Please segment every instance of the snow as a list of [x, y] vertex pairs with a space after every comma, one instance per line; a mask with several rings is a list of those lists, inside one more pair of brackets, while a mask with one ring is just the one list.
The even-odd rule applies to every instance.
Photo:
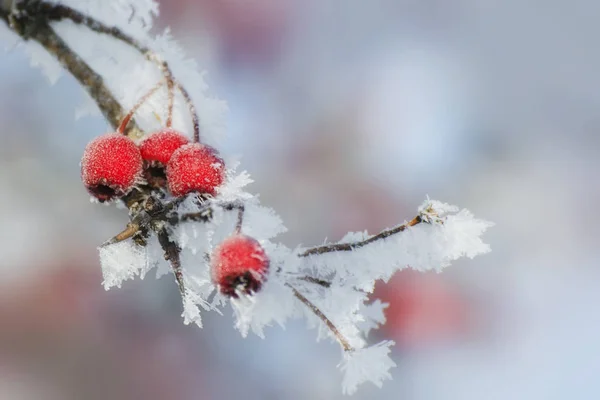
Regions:
[[[388, 237], [349, 251], [337, 251], [303, 257], [304, 248], [289, 248], [277, 242], [276, 237], [287, 230], [273, 209], [260, 205], [259, 198], [245, 190], [252, 181], [247, 171], [237, 172], [237, 162], [224, 155], [226, 170], [225, 181], [209, 204], [213, 204], [213, 218], [209, 223], [187, 222], [170, 227], [170, 233], [181, 249], [182, 272], [186, 288], [182, 301], [184, 323], [202, 326], [201, 313], [207, 311], [221, 312], [230, 304], [235, 317], [235, 327], [245, 337], [251, 332], [260, 337], [266, 337], [266, 328], [275, 325], [283, 327], [289, 318], [305, 317], [309, 326], [317, 329], [317, 338], [337, 341], [336, 336], [311, 309], [294, 295], [294, 288], [321, 311], [354, 349], [344, 352], [340, 368], [343, 373], [342, 386], [344, 393], [353, 394], [361, 383], [369, 381], [378, 386], [391, 377], [389, 370], [396, 365], [390, 358], [392, 342], [386, 341], [369, 347], [366, 338], [369, 332], [385, 322], [384, 310], [387, 305], [370, 296], [377, 280], [387, 281], [397, 271], [407, 268], [423, 271], [440, 271], [459, 258], [471, 258], [491, 251], [480, 237], [493, 224], [476, 218], [467, 210], [428, 199], [416, 210], [422, 222]], [[187, 58], [168, 30], [155, 36], [150, 33], [153, 19], [159, 11], [155, 0], [63, 0], [63, 4], [69, 5], [110, 25], [116, 25], [154, 50], [169, 62], [175, 76], [189, 91], [200, 117], [201, 142], [218, 148], [226, 129], [226, 104], [209, 93], [204, 74], [193, 60]], [[140, 96], [162, 79], [157, 67], [133, 49], [109, 36], [101, 35], [68, 21], [53, 23], [54, 28], [82, 58], [101, 74], [110, 89], [125, 108], [133, 106]], [[242, 233], [258, 240], [270, 259], [270, 268], [260, 292], [230, 299], [220, 294], [211, 279], [209, 258], [215, 246], [235, 231], [238, 210], [225, 211], [219, 204], [233, 201], [245, 204]], [[104, 288], [120, 287], [125, 281], [143, 276], [155, 266], [157, 278], [170, 272], [170, 268], [155, 237], [151, 237], [144, 248], [129, 240], [99, 248]], [[164, 87], [142, 106], [135, 117], [141, 128], [149, 132], [158, 130], [165, 118], [166, 91]], [[53, 83], [59, 76], [58, 64], [37, 45], [26, 43], [33, 64], [40, 66]], [[173, 128], [192, 137], [192, 122], [182, 95], [175, 97]], [[198, 212], [204, 206], [188, 199], [179, 205], [179, 214]], [[361, 242], [372, 236], [367, 232], [347, 233], [339, 243]], [[79, 114], [90, 113], [90, 101], [86, 96]], [[326, 286], [308, 281], [305, 277], [323, 280]]]

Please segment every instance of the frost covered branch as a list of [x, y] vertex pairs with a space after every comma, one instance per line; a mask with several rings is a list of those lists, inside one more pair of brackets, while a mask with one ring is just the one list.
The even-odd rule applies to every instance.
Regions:
[[331, 331], [345, 351], [353, 351], [355, 350], [350, 344], [346, 338], [342, 335], [334, 324], [324, 315], [322, 311], [296, 289], [288, 283], [287, 286], [293, 290], [294, 296], [307, 306], [316, 316], [320, 318], [323, 322]]
[[305, 257], [327, 253], [331, 252], [348, 251], [354, 250], [380, 240], [387, 238], [392, 235], [402, 232], [408, 227], [413, 226], [422, 222], [421, 216], [417, 216], [409, 222], [391, 229], [385, 230], [376, 235], [373, 236], [368, 239], [351, 243], [344, 243], [320, 246], [309, 249], [299, 254], [298, 257]]
[[[50, 26], [51, 15], [45, 13], [54, 5], [36, 1], [22, 1], [14, 4], [10, 2], [5, 3], [5, 7], [0, 6], [0, 17], [12, 31], [25, 40], [33, 40], [40, 44], [61, 63], [64, 68], [69, 71], [86, 90], [96, 103], [107, 120], [115, 129], [125, 114], [123, 108], [110, 91], [104, 84], [103, 78], [97, 73], [75, 52], [69, 46]], [[133, 121], [130, 130], [139, 129]]]
[[[168, 33], [153, 37], [149, 30], [159, 7], [154, 0], [106, 0], [81, 4], [79, 0], [43, 1], [36, 0], [0, 1], [0, 19], [24, 41], [38, 43], [80, 82], [116, 132], [100, 136], [89, 144], [82, 160], [82, 178], [89, 193], [101, 202], [121, 202], [130, 214], [125, 229], [98, 247], [106, 290], [155, 269], [157, 277], [173, 272], [182, 300], [184, 322], [202, 326], [201, 311], [218, 311], [229, 304], [235, 314], [235, 326], [245, 337], [250, 331], [262, 337], [265, 328], [302, 315], [319, 336], [337, 341], [343, 350], [343, 391], [352, 394], [360, 383], [369, 381], [380, 387], [383, 380], [392, 378], [388, 370], [395, 366], [389, 355], [392, 341], [367, 346], [367, 333], [385, 322], [383, 302], [371, 298], [376, 280], [387, 281], [395, 272], [408, 267], [422, 271], [443, 269], [462, 256], [472, 258], [491, 250], [480, 238], [492, 224], [475, 218], [469, 211], [428, 199], [419, 209], [416, 218], [371, 236], [365, 232], [350, 233], [337, 243], [293, 250], [272, 240], [286, 230], [277, 214], [243, 189], [251, 180], [246, 172], [236, 172], [237, 163], [221, 157], [215, 148], [223, 125], [224, 104], [208, 96], [202, 74]], [[51, 60], [28, 45], [33, 60], [47, 69]], [[164, 126], [157, 110], [166, 114]]]

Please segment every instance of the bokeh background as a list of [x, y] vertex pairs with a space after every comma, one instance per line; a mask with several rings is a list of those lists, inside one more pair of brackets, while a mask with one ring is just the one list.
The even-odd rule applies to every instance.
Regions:
[[[393, 379], [379, 389], [366, 383], [354, 399], [600, 399], [600, 277], [599, 262], [600, 140], [600, 50], [598, 46], [600, 3], [589, 0], [482, 1], [478, 0], [163, 0], [157, 31], [167, 26], [206, 71], [212, 93], [229, 102], [229, 134], [223, 152], [238, 155], [255, 180], [250, 189], [281, 215], [290, 231], [280, 237], [287, 245], [320, 243], [325, 238], [338, 241], [346, 231], [367, 229], [372, 233], [412, 217], [426, 195], [471, 209], [477, 216], [498, 223], [484, 236], [493, 253], [457, 263], [440, 274], [399, 273], [376, 293], [389, 303], [387, 325], [371, 336], [371, 341], [395, 339]], [[79, 159], [86, 142], [108, 128], [100, 118], [74, 119], [83, 94], [69, 75], [52, 87], [15, 42], [0, 58], [0, 399], [341, 399], [338, 345], [327, 342], [315, 343], [315, 334], [300, 321], [267, 330], [267, 339], [244, 339], [233, 329], [231, 315], [205, 314], [205, 329], [182, 325], [177, 288], [169, 277], [127, 282], [121, 290], [103, 291], [96, 246], [123, 228], [124, 212], [90, 203], [79, 179]]]

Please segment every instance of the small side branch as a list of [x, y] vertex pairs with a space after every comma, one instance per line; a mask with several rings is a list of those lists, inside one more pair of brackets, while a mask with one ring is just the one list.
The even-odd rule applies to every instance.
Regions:
[[185, 286], [183, 277], [182, 270], [180, 255], [181, 250], [175, 242], [171, 240], [167, 231], [166, 228], [159, 231], [157, 235], [159, 242], [164, 252], [165, 259], [170, 262], [180, 293], [183, 299], [185, 296]]
[[245, 207], [243, 203], [238, 201], [227, 203], [220, 204], [224, 210], [230, 211], [233, 210], [237, 210], [238, 212], [237, 220], [235, 230], [235, 234], [240, 234], [242, 229], [245, 211]]
[[[32, 4], [25, 2], [23, 4], [19, 3], [18, 6], [31, 7], [33, 11], [21, 12], [15, 15], [11, 10], [0, 9], [0, 17], [12, 31], [25, 40], [33, 40], [39, 43], [53, 56], [60, 62], [63, 67], [71, 73], [94, 100], [111, 126], [116, 129], [125, 113], [122, 107], [104, 83], [103, 78], [97, 73], [76, 53], [66, 43], [50, 26], [48, 17], [35, 8], [38, 3]], [[131, 129], [139, 130], [139, 128], [132, 122]]]
[[194, 104], [189, 93], [180, 83], [176, 83], [177, 88], [181, 93], [187, 105], [192, 119], [194, 135], [193, 138], [196, 143], [200, 142], [200, 127], [199, 118]]
[[293, 291], [295, 297], [308, 307], [315, 315], [321, 319], [323, 323], [327, 326], [336, 338], [345, 351], [353, 351], [355, 350], [350, 344], [348, 340], [339, 331], [332, 321], [327, 318], [319, 308], [315, 305], [296, 289], [288, 283], [285, 284]]
[[41, 1], [35, 1], [25, 5], [27, 13], [31, 15], [39, 15], [44, 17], [48, 21], [59, 21], [67, 19], [77, 24], [83, 25], [95, 32], [108, 35], [127, 44], [139, 52], [148, 60], [156, 64], [162, 72], [166, 79], [169, 89], [169, 100], [167, 120], [167, 127], [170, 126], [172, 119], [172, 106], [174, 99], [174, 94], [172, 88], [176, 87], [181, 93], [189, 109], [192, 120], [194, 133], [194, 142], [200, 142], [200, 127], [198, 114], [189, 93], [180, 82], [174, 79], [172, 72], [167, 62], [163, 60], [160, 56], [136, 39], [114, 26], [109, 26], [95, 19], [65, 5], [49, 3]]
[[153, 87], [146, 93], [142, 96], [123, 119], [121, 123], [117, 129], [117, 133], [118, 132], [123, 134], [125, 132], [128, 125], [137, 111], [150, 97], [164, 85], [165, 81], [161, 81]]
[[[140, 53], [148, 60], [156, 64], [166, 79], [169, 90], [167, 126], [172, 123], [172, 111], [174, 100], [174, 93], [173, 88], [177, 88], [181, 93], [190, 111], [194, 132], [194, 141], [199, 143], [200, 137], [199, 118], [189, 92], [175, 79], [167, 62], [160, 56], [142, 43], [115, 26], [109, 26], [68, 6], [36, 0], [31, 0], [18, 3], [19, 15], [13, 15], [11, 10], [6, 10], [0, 7], [0, 19], [4, 20], [10, 28], [26, 40], [30, 38], [40, 43], [66, 67], [78, 80], [85, 87], [101, 109], [102, 113], [115, 129], [126, 113], [102, 82], [102, 78], [91, 69], [85, 62], [69, 49], [65, 42], [51, 29], [50, 22], [69, 20], [77, 24], [85, 26], [92, 31], [110, 36], [125, 43]], [[69, 64], [62, 61], [65, 55], [72, 55]], [[60, 42], [60, 53], [52, 42]], [[139, 128], [133, 124], [131, 128], [135, 133], [139, 132]]]
[[363, 241], [348, 243], [334, 244], [315, 247], [309, 249], [297, 255], [300, 257], [307, 257], [313, 255], [318, 255], [332, 252], [349, 251], [360, 248], [377, 241], [385, 239], [393, 235], [404, 231], [409, 227], [416, 225], [423, 222], [421, 216], [417, 216], [409, 222], [391, 229], [385, 230]]
[[331, 282], [316, 278], [309, 276], [304, 276], [297, 279], [302, 280], [311, 283], [327, 288], [331, 287]]
[[175, 101], [174, 82], [172, 75], [170, 73], [166, 78], [167, 82], [168, 98], [167, 112], [166, 125], [167, 129], [172, 127], [173, 116], [174, 102]]

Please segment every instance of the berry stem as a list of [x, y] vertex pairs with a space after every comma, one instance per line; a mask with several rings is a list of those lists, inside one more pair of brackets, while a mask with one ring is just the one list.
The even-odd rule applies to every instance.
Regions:
[[167, 62], [163, 62], [163, 73], [167, 82], [168, 96], [167, 114], [166, 125], [167, 128], [171, 128], [172, 126], [173, 113], [175, 96], [175, 83], [171, 72], [166, 63]]
[[360, 248], [377, 241], [385, 239], [393, 235], [404, 231], [408, 228], [423, 222], [422, 216], [418, 215], [410, 221], [391, 229], [385, 230], [363, 241], [349, 243], [333, 244], [315, 247], [309, 249], [297, 255], [300, 257], [307, 257], [313, 255], [318, 255], [332, 252], [345, 251], [349, 251]]
[[187, 105], [192, 119], [194, 135], [194, 142], [196, 143], [200, 142], [200, 128], [199, 119], [196, 108], [188, 92], [179, 82], [175, 82], [176, 86], [181, 93]]
[[226, 210], [232, 210], [237, 209], [238, 211], [238, 216], [236, 224], [235, 231], [236, 234], [240, 234], [242, 229], [245, 210], [245, 207], [243, 203], [239, 202], [230, 202], [232, 203], [227, 203], [222, 206]]
[[333, 322], [326, 317], [322, 311], [302, 294], [296, 289], [288, 283], [284, 284], [289, 287], [293, 292], [295, 297], [308, 307], [315, 315], [321, 319], [323, 323], [327, 326], [336, 338], [337, 340], [346, 352], [353, 351], [355, 350], [350, 344], [347, 338], [345, 338], [333, 323]]
[[124, 134], [127, 126], [133, 116], [142, 105], [157, 91], [163, 86], [165, 82], [161, 80], [160, 82], [150, 89], [147, 93], [142, 96], [123, 119], [117, 130], [118, 133]]

